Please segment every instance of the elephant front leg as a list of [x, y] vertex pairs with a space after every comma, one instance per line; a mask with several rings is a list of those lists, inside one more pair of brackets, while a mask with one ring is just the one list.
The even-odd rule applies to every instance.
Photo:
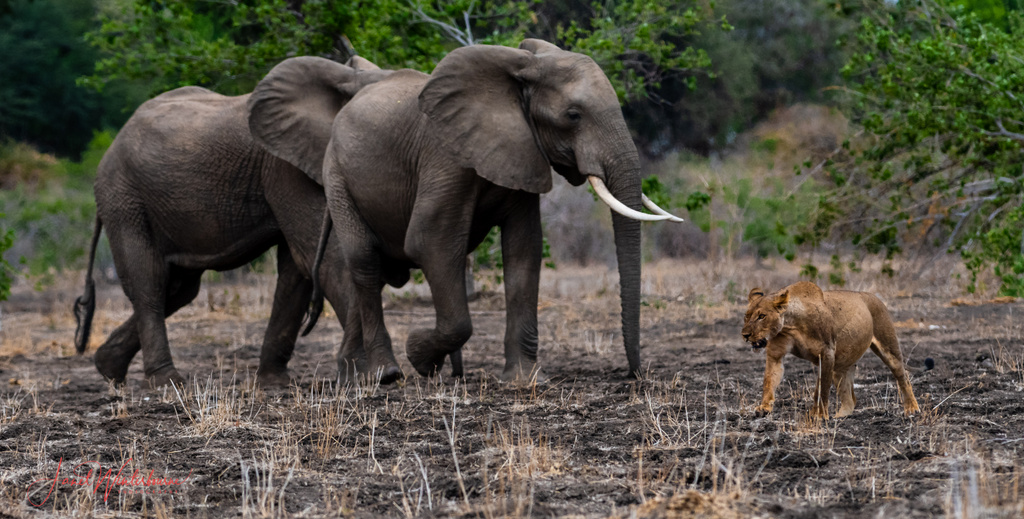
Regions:
[[287, 364], [292, 356], [304, 313], [312, 293], [312, 282], [302, 275], [287, 245], [282, 242], [278, 247], [277, 255], [278, 263], [278, 274], [271, 315], [265, 333], [257, 375], [258, 384], [265, 386], [287, 386], [290, 382]]
[[[407, 342], [407, 356], [413, 367], [423, 376], [431, 376], [439, 373], [444, 364], [445, 357], [460, 351], [472, 334], [472, 328], [465, 288], [465, 254], [459, 254], [452, 258], [443, 258], [443, 253], [423, 263], [423, 269], [431, 291], [436, 313], [436, 321], [434, 329], [418, 329], [410, 332]], [[457, 358], [461, 360], [461, 354]]]
[[[468, 181], [465, 173], [444, 176], [433, 182], [421, 181], [420, 188], [407, 230], [404, 246], [407, 256], [420, 265], [430, 288], [436, 313], [435, 328], [411, 330], [407, 342], [407, 356], [413, 367], [423, 376], [431, 376], [440, 372], [446, 356], [459, 351], [473, 333], [466, 291], [466, 261], [479, 186], [471, 172]], [[460, 361], [455, 367], [458, 372], [461, 365]], [[461, 356], [456, 354], [455, 359], [461, 361]]]
[[538, 195], [524, 196], [520, 211], [513, 211], [502, 226], [502, 245], [506, 306], [506, 328], [504, 341], [505, 367], [502, 374], [503, 380], [532, 380], [535, 376], [539, 382], [544, 379], [537, 368], [538, 338], [538, 324], [537, 309], [539, 284], [543, 244]]

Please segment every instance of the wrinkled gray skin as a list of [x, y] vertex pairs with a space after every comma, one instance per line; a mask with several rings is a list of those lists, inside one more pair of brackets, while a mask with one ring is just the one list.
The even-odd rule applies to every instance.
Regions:
[[[539, 195], [552, 187], [552, 167], [573, 185], [580, 185], [591, 175], [602, 179], [616, 198], [635, 210], [641, 207], [639, 159], [611, 83], [592, 59], [537, 40], [525, 40], [519, 49], [491, 46], [463, 47], [446, 56], [431, 75], [406, 70], [365, 88], [337, 115], [322, 170], [333, 229], [331, 243], [340, 243], [354, 296], [339, 360], [367, 354], [369, 373], [397, 370], [382, 314], [380, 280], [391, 270], [421, 267], [430, 287], [437, 316], [435, 328], [410, 331], [406, 355], [420, 375], [433, 375], [442, 367], [445, 355], [459, 350], [472, 334], [465, 287], [466, 254], [479, 244], [492, 226], [500, 226], [506, 291], [505, 379], [528, 378], [537, 372], [537, 306], [542, 247]], [[640, 223], [612, 213], [621, 288], [623, 338], [631, 375], [639, 374]], [[271, 151], [291, 145], [284, 141], [263, 143]]]
[[[354, 68], [319, 58], [303, 57], [283, 61], [264, 78], [263, 114], [287, 103], [287, 116], [304, 128], [306, 153], [295, 166], [272, 155], [255, 142], [249, 130], [261, 122], [249, 120], [251, 96], [226, 97], [198, 87], [184, 87], [163, 94], [143, 104], [121, 130], [99, 166], [95, 188], [97, 216], [93, 250], [101, 228], [106, 227], [117, 271], [134, 311], [130, 318], [114, 331], [94, 355], [98, 371], [108, 379], [123, 381], [133, 356], [142, 348], [145, 377], [155, 386], [183, 380], [171, 359], [164, 319], [196, 297], [203, 271], [232, 269], [246, 264], [277, 244], [278, 276], [272, 310], [262, 347], [257, 379], [264, 384], [280, 384], [289, 381], [287, 367], [312, 290], [310, 275], [326, 199], [318, 177], [310, 178], [298, 168], [318, 168], [330, 136], [330, 125], [339, 109], [362, 87], [390, 75], [366, 60], [357, 60]], [[75, 341], [80, 352], [84, 351], [94, 304], [90, 264], [86, 292], [75, 311], [86, 311]], [[341, 316], [347, 312], [346, 290], [332, 270], [324, 269], [324, 293]], [[326, 251], [327, 259], [340, 263], [340, 251], [333, 246]]]

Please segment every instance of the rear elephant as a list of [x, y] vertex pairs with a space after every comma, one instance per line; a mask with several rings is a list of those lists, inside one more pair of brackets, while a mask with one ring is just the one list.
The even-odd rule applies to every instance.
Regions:
[[[264, 95], [289, 103], [289, 111], [276, 113], [303, 127], [306, 139], [297, 145], [296, 161], [281, 160], [256, 143], [250, 132], [249, 106], [252, 95], [226, 97], [199, 87], [184, 87], [163, 94], [143, 104], [127, 122], [100, 163], [95, 184], [97, 214], [84, 295], [75, 302], [79, 325], [74, 343], [81, 354], [88, 344], [95, 301], [92, 265], [99, 234], [105, 226], [123, 289], [133, 308], [132, 316], [112, 333], [95, 354], [96, 367], [104, 377], [121, 383], [135, 354], [142, 349], [145, 375], [153, 386], [184, 380], [173, 364], [164, 319], [193, 300], [199, 292], [201, 274], [206, 270], [229, 270], [246, 264], [277, 245], [278, 275], [272, 311], [262, 345], [258, 377], [261, 383], [287, 383], [287, 367], [312, 290], [310, 278], [326, 199], [319, 178], [305, 175], [303, 170], [320, 166], [334, 116], [361, 88], [391, 74], [358, 57], [349, 66], [310, 56], [284, 60], [263, 79]], [[324, 294], [343, 317], [347, 309], [347, 296], [341, 275], [325, 271]], [[334, 246], [326, 251], [327, 257], [340, 262], [341, 253]]]

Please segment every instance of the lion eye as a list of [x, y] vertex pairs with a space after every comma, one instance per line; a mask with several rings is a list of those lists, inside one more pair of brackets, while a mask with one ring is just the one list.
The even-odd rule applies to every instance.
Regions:
[[765, 318], [765, 314], [759, 314], [758, 318], [756, 319], [759, 321], [764, 319]]

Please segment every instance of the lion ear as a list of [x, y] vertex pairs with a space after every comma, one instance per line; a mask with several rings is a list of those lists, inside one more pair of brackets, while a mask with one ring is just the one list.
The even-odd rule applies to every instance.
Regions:
[[774, 299], [773, 302], [774, 307], [781, 312], [786, 310], [789, 300], [789, 290], [787, 289], [778, 294]]
[[751, 289], [748, 295], [748, 302], [751, 302], [755, 300], [764, 296], [764, 292], [762, 288], [759, 287]]

